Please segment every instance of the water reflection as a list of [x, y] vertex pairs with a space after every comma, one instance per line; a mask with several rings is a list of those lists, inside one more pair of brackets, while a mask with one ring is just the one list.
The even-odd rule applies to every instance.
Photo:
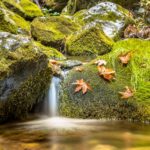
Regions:
[[103, 120], [99, 121], [95, 120], [82, 120], [78, 119], [56, 118], [46, 118], [46, 119], [31, 121], [23, 123], [1, 126], [0, 129], [0, 150], [150, 150], [150, 125], [145, 125], [134, 123], [115, 121], [111, 121]]

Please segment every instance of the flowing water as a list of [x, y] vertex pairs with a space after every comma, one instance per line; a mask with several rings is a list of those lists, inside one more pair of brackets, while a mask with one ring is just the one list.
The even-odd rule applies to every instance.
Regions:
[[[61, 79], [57, 77], [53, 77], [50, 86], [47, 97], [48, 105], [48, 110], [47, 117], [25, 122], [19, 123], [6, 124], [0, 126], [0, 150], [150, 150], [150, 125], [119, 121], [111, 120], [113, 121], [107, 120], [89, 120], [77, 119], [63, 118], [59, 117], [58, 110], [59, 100], [58, 102], [59, 96], [59, 91], [60, 87]], [[63, 72], [64, 77], [68, 72]]]

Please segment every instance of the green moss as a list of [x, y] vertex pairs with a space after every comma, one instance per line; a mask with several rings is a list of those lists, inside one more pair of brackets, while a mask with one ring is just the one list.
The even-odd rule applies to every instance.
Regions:
[[31, 25], [31, 28], [32, 36], [39, 41], [43, 42], [41, 43], [47, 45], [54, 47], [58, 49], [64, 44], [64, 41], [66, 37], [67, 36], [78, 29], [79, 27], [78, 25], [74, 23], [71, 19], [66, 18], [62, 16], [56, 16], [50, 17], [51, 16], [47, 17], [42, 17], [34, 19]]
[[66, 50], [67, 54], [75, 56], [76, 55], [99, 55], [104, 54], [110, 51], [113, 44], [113, 41], [105, 35], [103, 31], [98, 28], [94, 25], [95, 26], [88, 24], [90, 25], [88, 25], [76, 33], [76, 32], [72, 35], [67, 38], [66, 45]]
[[38, 42], [34, 42], [35, 46], [38, 46], [36, 47], [40, 49], [40, 51], [41, 51], [45, 54], [46, 54], [47, 57], [53, 59], [64, 60], [65, 58], [65, 56], [56, 49], [51, 47], [47, 47]]
[[24, 17], [28, 19], [32, 19], [39, 16], [43, 16], [43, 15], [39, 7], [35, 4], [29, 0], [22, 0], [18, 3], [14, 0], [8, 1], [10, 0], [3, 0], [4, 3], [8, 8], [17, 13], [23, 17]]
[[1, 31], [5, 31], [13, 33], [17, 33], [21, 31], [18, 30], [21, 29], [23, 33], [24, 32], [25, 32], [29, 33], [30, 29], [30, 24], [21, 17], [18, 15], [6, 9], [2, 8], [0, 8], [0, 29]]
[[[72, 117], [87, 118], [108, 118], [125, 119], [143, 121], [150, 121], [150, 89], [150, 67], [149, 69], [150, 63], [150, 42], [136, 39], [129, 39], [118, 42], [114, 45], [113, 50], [108, 54], [99, 57], [96, 59], [104, 59], [108, 62], [107, 67], [112, 68], [116, 71], [116, 81], [106, 82], [103, 78], [99, 77], [98, 72], [96, 65], [92, 65], [95, 60], [89, 64], [84, 66], [85, 71], [81, 72], [77, 72], [72, 70], [67, 78], [64, 82], [62, 89], [64, 90], [60, 104], [60, 114], [64, 116]], [[72, 83], [82, 78], [92, 86], [93, 90], [84, 95], [81, 93], [74, 93], [75, 86]], [[128, 86], [135, 90], [134, 96], [126, 100], [121, 99], [119, 93], [117, 92], [124, 91], [125, 86]], [[127, 66], [123, 66], [119, 61], [118, 57], [121, 53], [125, 53], [131, 51], [132, 53], [132, 58]]]

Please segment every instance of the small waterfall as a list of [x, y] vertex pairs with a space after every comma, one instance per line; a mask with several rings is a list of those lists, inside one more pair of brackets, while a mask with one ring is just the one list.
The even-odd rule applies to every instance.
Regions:
[[40, 9], [41, 7], [39, 1], [40, 0], [33, 0]]
[[61, 79], [57, 77], [54, 76], [51, 81], [51, 82], [48, 93], [48, 115], [52, 117], [54, 117], [58, 116], [58, 106], [59, 92]]

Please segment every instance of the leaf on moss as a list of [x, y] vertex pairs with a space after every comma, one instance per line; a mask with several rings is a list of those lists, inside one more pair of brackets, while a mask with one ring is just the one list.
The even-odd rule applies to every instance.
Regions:
[[76, 66], [75, 71], [81, 72], [84, 71], [84, 68], [82, 67], [77, 67]]
[[120, 60], [122, 64], [126, 65], [127, 64], [128, 64], [131, 58], [131, 52], [129, 52], [125, 54], [121, 54], [119, 57]]
[[75, 92], [76, 93], [82, 91], [83, 94], [86, 94], [88, 90], [92, 91], [92, 90], [91, 86], [82, 79], [78, 80], [76, 80], [76, 82], [72, 84], [76, 85]]
[[105, 79], [109, 81], [112, 81], [110, 80], [115, 79], [115, 71], [113, 69], [104, 67], [105, 66], [98, 66], [99, 75], [101, 76]]
[[134, 93], [132, 89], [131, 89], [127, 86], [124, 88], [127, 89], [123, 92], [119, 92], [119, 94], [120, 94], [122, 99], [127, 99], [134, 96]]

